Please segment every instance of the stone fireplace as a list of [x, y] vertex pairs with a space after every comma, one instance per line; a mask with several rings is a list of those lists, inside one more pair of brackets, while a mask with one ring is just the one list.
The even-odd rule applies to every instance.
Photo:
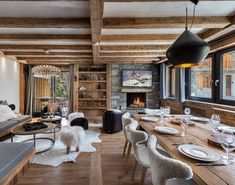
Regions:
[[127, 108], [145, 108], [146, 106], [146, 93], [127, 93]]

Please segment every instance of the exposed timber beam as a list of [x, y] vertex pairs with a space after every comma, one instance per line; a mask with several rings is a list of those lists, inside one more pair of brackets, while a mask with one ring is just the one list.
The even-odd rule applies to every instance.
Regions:
[[216, 52], [216, 51], [224, 49], [230, 47], [235, 46], [235, 34], [234, 34], [230, 36], [215, 43], [210, 46], [211, 52]]
[[168, 49], [169, 45], [102, 45], [100, 46], [101, 50], [102, 51], [123, 51], [140, 50], [149, 50], [160, 51], [164, 51]]
[[60, 34], [62, 35], [56, 34], [0, 34], [0, 40], [33, 40], [70, 40], [74, 39], [77, 40], [81, 40], [90, 41], [91, 39], [91, 35], [72, 35]]
[[24, 56], [49, 56], [47, 57], [52, 56], [92, 56], [92, 52], [47, 52], [49, 53], [41, 52], [27, 52], [21, 51], [23, 52], [15, 51], [5, 51], [4, 54], [7, 55]]
[[131, 56], [137, 56], [135, 57], [141, 56], [145, 57], [146, 56], [154, 56], [156, 57], [161, 56], [165, 56], [165, 52], [100, 52], [100, 56], [105, 57], [112, 57], [116, 56], [119, 57], [117, 56], [121, 57], [119, 56], [123, 57], [128, 56], [126, 57]]
[[60, 61], [67, 60], [90, 60], [92, 59], [92, 55], [91, 57], [71, 57], [67, 56], [69, 57], [17, 57], [18, 60], [22, 60], [33, 61], [45, 60], [49, 61], [53, 61], [58, 60], [58, 61], [62, 60]]
[[[103, 21], [103, 28], [106, 29], [136, 29], [165, 28], [181, 28], [185, 27], [185, 17], [151, 17], [147, 18], [104, 18]], [[223, 28], [227, 26], [231, 23], [229, 18], [227, 17], [195, 17], [194, 23], [194, 27], [197, 28]], [[192, 21], [192, 17], [189, 17], [188, 20], [190, 22]]]
[[90, 45], [0, 45], [0, 50], [3, 49], [3, 50], [6, 49], [32, 49], [30, 50], [37, 49], [47, 50], [54, 49], [64, 49], [81, 50], [90, 50], [92, 49]]
[[0, 18], [0, 28], [90, 28], [90, 20], [87, 18], [11, 18], [7, 17], [5, 18]]
[[90, 4], [90, 11], [91, 29], [92, 40], [93, 58], [93, 62], [96, 63], [99, 61], [99, 54], [100, 48], [101, 34], [102, 26], [103, 14], [104, 4], [104, 0], [89, 0]]
[[180, 35], [176, 34], [145, 34], [131, 35], [127, 34], [129, 35], [103, 35], [101, 36], [101, 40], [104, 41], [109, 42], [107, 41], [114, 42], [121, 42], [138, 41], [160, 41], [158, 42], [165, 41], [174, 41]]

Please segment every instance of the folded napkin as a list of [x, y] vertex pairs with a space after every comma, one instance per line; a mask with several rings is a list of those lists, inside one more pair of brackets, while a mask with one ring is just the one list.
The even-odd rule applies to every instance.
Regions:
[[41, 129], [49, 127], [44, 123], [42, 122], [35, 122], [33, 123], [28, 123], [23, 125], [26, 131], [31, 131]]

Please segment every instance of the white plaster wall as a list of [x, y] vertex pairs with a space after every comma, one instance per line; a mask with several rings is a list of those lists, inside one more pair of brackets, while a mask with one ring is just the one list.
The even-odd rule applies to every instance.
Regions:
[[20, 64], [17, 62], [13, 60], [6, 58], [0, 57], [0, 100], [7, 100], [8, 104], [15, 104], [16, 106], [16, 112], [19, 112], [20, 94]]

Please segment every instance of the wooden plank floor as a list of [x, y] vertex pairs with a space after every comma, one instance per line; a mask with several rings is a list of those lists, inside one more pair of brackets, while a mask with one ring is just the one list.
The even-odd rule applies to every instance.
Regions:
[[[134, 181], [131, 180], [131, 174], [133, 166], [134, 157], [131, 153], [129, 169], [127, 175], [125, 172], [125, 166], [126, 160], [122, 158], [122, 153], [124, 145], [124, 137], [122, 131], [114, 134], [107, 134], [102, 132], [101, 137], [102, 143], [93, 144], [97, 150], [95, 153], [81, 153], [77, 158], [75, 163], [65, 163], [56, 168], [47, 166], [31, 164], [28, 170], [18, 182], [17, 185], [68, 185], [72, 184], [83, 185], [134, 185], [139, 184], [140, 180], [140, 166], [137, 167], [136, 173]], [[151, 176], [150, 172], [147, 172], [145, 181], [145, 185], [151, 185]]]

